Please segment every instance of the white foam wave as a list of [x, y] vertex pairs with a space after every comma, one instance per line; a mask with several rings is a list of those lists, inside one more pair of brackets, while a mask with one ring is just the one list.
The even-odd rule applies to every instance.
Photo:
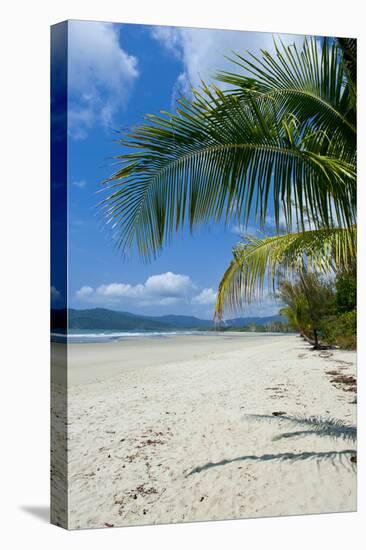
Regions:
[[77, 339], [82, 340], [110, 339], [148, 337], [162, 337], [180, 335], [192, 335], [197, 333], [197, 331], [178, 331], [156, 332], [134, 332], [126, 331], [124, 332], [107, 332], [85, 333], [62, 333], [52, 332], [51, 335], [52, 338], [61, 338], [69, 340]]

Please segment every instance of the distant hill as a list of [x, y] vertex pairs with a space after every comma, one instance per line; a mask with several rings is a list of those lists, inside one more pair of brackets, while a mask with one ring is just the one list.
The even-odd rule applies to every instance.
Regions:
[[212, 328], [213, 324], [212, 320], [202, 319], [193, 316], [175, 315], [166, 315], [158, 317], [154, 317], [151, 319], [156, 319], [168, 324], [172, 326], [186, 329], [203, 328]]
[[[119, 330], [123, 331], [136, 330], [166, 331], [175, 330], [186, 330], [190, 329], [201, 330], [207, 330], [212, 329], [215, 325], [212, 320], [202, 319], [193, 316], [175, 315], [166, 315], [153, 317], [137, 315], [127, 312], [115, 311], [102, 308], [95, 308], [82, 310], [71, 309], [67, 310], [63, 309], [53, 309], [51, 312], [51, 322], [52, 330], [65, 328], [67, 315], [68, 313], [69, 329], [100, 330]], [[272, 322], [284, 321], [284, 318], [279, 315], [265, 317], [245, 317], [228, 320], [222, 324], [226, 327], [238, 328], [254, 324], [263, 325]]]
[[[159, 320], [132, 314], [127, 312], [121, 312], [100, 308], [82, 310], [68, 309], [68, 316], [69, 328], [74, 329], [119, 330], [171, 330], [171, 326]], [[65, 325], [61, 324], [66, 314], [66, 310], [53, 310], [51, 318], [53, 328], [61, 328]]]

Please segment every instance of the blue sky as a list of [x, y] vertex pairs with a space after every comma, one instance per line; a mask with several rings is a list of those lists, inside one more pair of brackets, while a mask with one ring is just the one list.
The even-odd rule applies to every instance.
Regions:
[[[192, 237], [188, 232], [177, 235], [156, 261], [146, 265], [132, 249], [130, 258], [125, 261], [115, 249], [108, 232], [104, 228], [96, 207], [101, 196], [97, 194], [101, 182], [114, 171], [114, 156], [122, 153], [122, 148], [113, 142], [118, 136], [117, 131], [125, 130], [141, 122], [145, 114], [174, 109], [175, 100], [179, 92], [188, 92], [191, 85], [196, 85], [201, 78], [209, 82], [217, 70], [230, 67], [224, 56], [233, 52], [258, 52], [260, 48], [272, 49], [273, 42], [271, 34], [212, 30], [71, 21], [69, 25], [68, 73], [69, 97], [68, 125], [69, 243], [69, 307], [84, 308], [97, 306], [151, 315], [172, 313], [191, 314], [207, 318], [212, 315], [215, 293], [221, 277], [231, 258], [231, 249], [238, 240], [240, 229], [234, 226], [225, 228], [221, 225], [199, 228]], [[246, 315], [270, 315], [278, 312], [278, 305], [268, 296], [261, 304], [251, 305], [242, 312]], [[286, 35], [283, 40], [301, 42], [303, 38]], [[54, 293], [57, 303], [57, 288]]]

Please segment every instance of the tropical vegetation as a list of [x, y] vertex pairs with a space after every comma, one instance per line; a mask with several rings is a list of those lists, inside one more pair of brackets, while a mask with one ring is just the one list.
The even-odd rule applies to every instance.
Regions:
[[[313, 273], [355, 278], [356, 239], [356, 41], [351, 39], [305, 38], [302, 48], [274, 41], [274, 54], [262, 50], [260, 56], [236, 54], [232, 60], [237, 72], [220, 72], [217, 77], [223, 88], [202, 82], [200, 89], [192, 89], [192, 98], [181, 98], [174, 114], [162, 112], [160, 116], [148, 115], [145, 123], [123, 136], [119, 143], [131, 151], [118, 157], [119, 168], [105, 184], [109, 193], [101, 205], [118, 247], [124, 252], [136, 245], [142, 257], [148, 260], [155, 257], [177, 232], [187, 226], [192, 230], [198, 225], [223, 220], [226, 224], [235, 223], [245, 228], [251, 218], [264, 229], [270, 212], [274, 215], [274, 235], [247, 236], [233, 249], [233, 258], [220, 283], [215, 314], [221, 320], [225, 313], [261, 297], [265, 288], [276, 289], [285, 275], [288, 281], [295, 280], [293, 291], [297, 292], [302, 279], [310, 281]], [[313, 318], [312, 329], [316, 342], [319, 330]], [[305, 301], [308, 315], [320, 316], [309, 310], [315, 305]], [[347, 316], [342, 322], [349, 323], [349, 309], [343, 313]]]
[[337, 345], [346, 349], [356, 349], [356, 294], [352, 296], [349, 292], [350, 287], [354, 287], [355, 279], [350, 276], [340, 275], [334, 280], [328, 278], [328, 280], [316, 273], [308, 273], [300, 272], [296, 280], [291, 281], [285, 280], [280, 284], [278, 294], [281, 301], [285, 305], [279, 312], [288, 319], [289, 326], [298, 331], [306, 339], [312, 343], [315, 349], [331, 345]]

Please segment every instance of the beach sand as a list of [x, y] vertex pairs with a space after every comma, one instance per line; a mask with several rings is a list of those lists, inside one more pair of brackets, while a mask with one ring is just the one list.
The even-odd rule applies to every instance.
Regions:
[[[341, 437], [332, 437], [323, 429], [316, 433], [312, 424], [296, 423], [292, 417], [308, 418], [318, 416], [324, 419], [334, 418], [354, 427], [357, 422], [354, 386], [330, 381], [339, 374], [355, 376], [356, 356], [354, 352], [336, 351], [325, 352], [313, 351], [299, 336], [227, 333], [198, 336], [174, 336], [163, 339], [139, 339], [101, 344], [73, 344], [68, 347], [68, 466], [69, 482], [68, 505], [69, 529], [100, 527], [351, 511], [356, 510], [356, 485], [355, 442]], [[60, 391], [56, 382], [54, 392]]]

